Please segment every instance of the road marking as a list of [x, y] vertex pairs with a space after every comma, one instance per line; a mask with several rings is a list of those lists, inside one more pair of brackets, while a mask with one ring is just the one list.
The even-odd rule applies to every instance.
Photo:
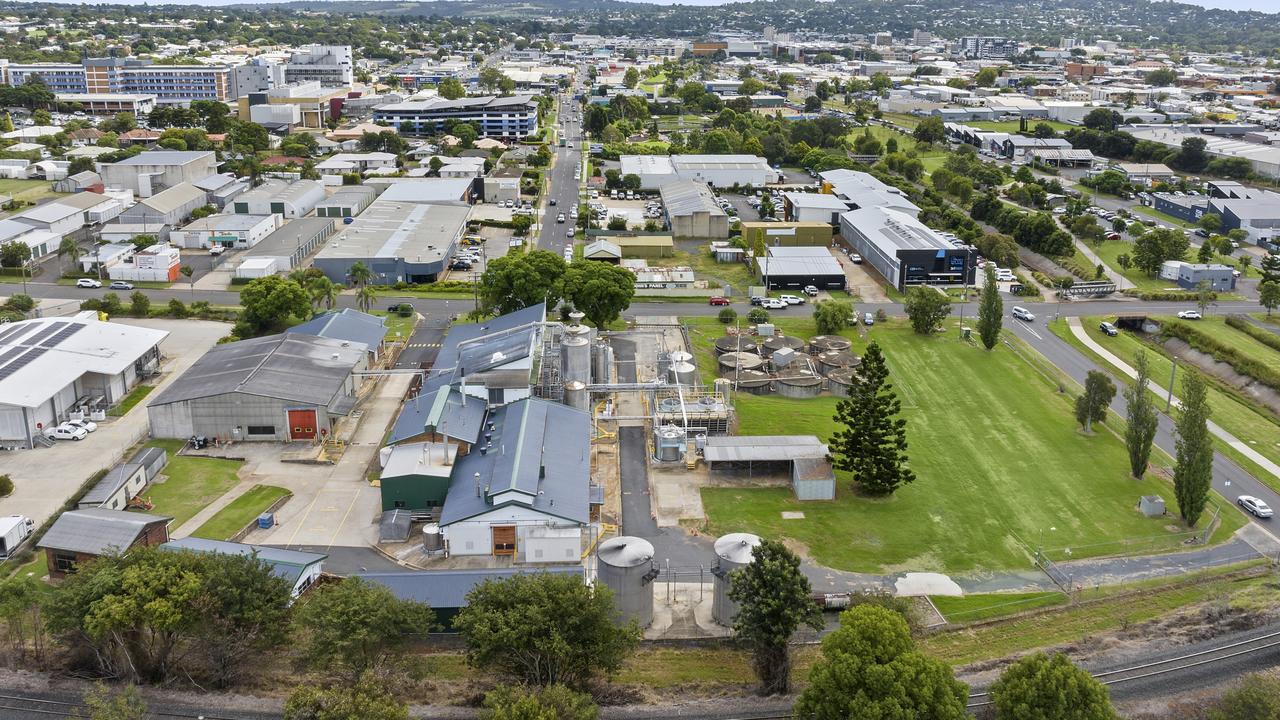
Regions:
[[352, 500], [342, 518], [335, 528], [334, 532], [326, 549], [332, 547], [342, 527], [345, 523], [359, 498], [360, 494], [358, 490], [353, 495]]
[[1039, 340], [1043, 340], [1043, 337], [1034, 330], [1031, 326], [1022, 326], [1030, 333]]

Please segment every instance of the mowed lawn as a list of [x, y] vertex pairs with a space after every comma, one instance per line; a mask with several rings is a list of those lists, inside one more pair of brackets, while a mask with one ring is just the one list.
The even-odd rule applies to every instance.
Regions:
[[191, 536], [216, 540], [227, 540], [245, 528], [280, 498], [291, 495], [290, 490], [270, 485], [254, 485], [252, 488], [220, 510], [193, 532]]
[[[1139, 495], [1159, 494], [1176, 513], [1172, 487], [1159, 479], [1130, 480], [1123, 441], [1104, 429], [1089, 437], [1078, 432], [1070, 408], [1071, 396], [1057, 394], [1055, 385], [1002, 345], [991, 352], [949, 338], [916, 336], [901, 321], [878, 324], [870, 333], [885, 351], [908, 424], [910, 464], [918, 480], [890, 497], [873, 499], [857, 496], [847, 479], [840, 478], [835, 502], [798, 502], [788, 487], [764, 488], [728, 487], [703, 489], [702, 495], [712, 533], [743, 531], [789, 539], [817, 563], [837, 569], [882, 572], [933, 570], [964, 573], [1029, 568], [1031, 549], [1042, 539], [1048, 548], [1072, 548], [1072, 557], [1117, 553], [1119, 540], [1172, 535], [1173, 521], [1145, 518], [1135, 510]], [[741, 393], [735, 397], [742, 435], [809, 433], [828, 439], [837, 398], [801, 400]], [[805, 518], [782, 520], [782, 511], [801, 511]]]
[[153, 441], [150, 445], [166, 448], [169, 454], [168, 463], [162, 472], [168, 479], [162, 483], [149, 485], [141, 494], [154, 504], [153, 513], [174, 517], [170, 528], [176, 529], [209, 504], [224, 494], [239, 482], [237, 471], [243, 462], [236, 460], [178, 455], [177, 451], [183, 447], [183, 440], [169, 441]]

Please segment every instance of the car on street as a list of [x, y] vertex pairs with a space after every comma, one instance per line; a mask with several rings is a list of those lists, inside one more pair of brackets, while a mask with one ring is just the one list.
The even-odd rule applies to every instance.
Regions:
[[1189, 320], [1199, 320], [1203, 318], [1199, 311], [1191, 310], [1185, 310], [1177, 313], [1177, 317], [1180, 319]]
[[63, 423], [65, 425], [82, 428], [89, 433], [95, 432], [98, 426], [93, 422], [89, 420], [69, 420]]
[[88, 278], [81, 278], [76, 281], [76, 288], [85, 288], [94, 289], [102, 287], [102, 283], [96, 279]]
[[1035, 315], [1025, 308], [1018, 306], [1014, 306], [1011, 311], [1012, 317], [1028, 322], [1035, 321]]
[[557, 199], [555, 198], [551, 198], [548, 203], [552, 206], [556, 206], [557, 204]]
[[118, 280], [110, 283], [109, 288], [113, 290], [134, 290], [134, 285], [127, 281]]
[[850, 261], [855, 264], [862, 264], [863, 259], [861, 255], [853, 253], [849, 255]]
[[573, 229], [570, 229], [566, 231], [566, 237], [571, 239], [574, 238], [575, 232]]
[[716, 306], [727, 306], [731, 304], [729, 299], [725, 297], [721, 296], [713, 296], [709, 298], [709, 305]]
[[863, 319], [863, 324], [867, 326], [873, 326], [875, 321], [873, 313], [869, 312], [864, 312]]
[[1237, 504], [1251, 514], [1261, 519], [1271, 518], [1273, 515], [1273, 510], [1262, 500], [1252, 496], [1242, 495], [1237, 498]]
[[1104, 321], [1099, 324], [1099, 329], [1105, 334], [1113, 337], [1118, 335], [1118, 330], [1115, 325], [1106, 321]]
[[779, 295], [779, 299], [789, 305], [796, 305], [803, 304], [806, 302], [804, 298], [799, 296], [788, 294]]
[[787, 309], [790, 305], [786, 302], [778, 298], [763, 298], [759, 306], [766, 309], [774, 310]]
[[751, 305], [756, 306], [761, 306], [763, 302], [764, 298], [763, 296], [751, 296], [749, 301]]
[[560, 213], [557, 215], [556, 222], [559, 223], [563, 223], [566, 221], [566, 217], [564, 213]]
[[86, 430], [82, 428], [64, 424], [63, 424], [44, 429], [45, 436], [51, 439], [60, 440], [72, 440], [77, 441], [82, 440], [89, 434]]

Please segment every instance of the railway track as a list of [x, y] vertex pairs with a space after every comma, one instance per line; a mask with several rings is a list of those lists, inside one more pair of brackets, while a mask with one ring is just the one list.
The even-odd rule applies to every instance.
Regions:
[[[85, 718], [90, 716], [90, 708], [82, 702], [74, 702], [29, 696], [6, 694], [0, 694], [0, 718]], [[151, 709], [147, 712], [148, 717], [182, 720], [245, 720], [248, 716], [242, 715], [237, 717], [218, 715], [190, 710], [175, 710]]]

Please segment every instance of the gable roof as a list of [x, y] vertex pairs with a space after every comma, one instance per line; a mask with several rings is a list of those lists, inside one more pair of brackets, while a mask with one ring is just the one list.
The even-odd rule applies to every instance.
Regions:
[[307, 568], [326, 559], [328, 555], [259, 545], [254, 545], [192, 537], [188, 537], [167, 542], [159, 546], [162, 550], [246, 556], [253, 556], [270, 566], [272, 573], [294, 584]]
[[134, 544], [147, 527], [155, 523], [170, 523], [173, 517], [99, 508], [87, 508], [62, 513], [41, 539], [36, 547], [94, 555], [101, 555], [111, 551], [125, 551]]
[[394, 444], [427, 432], [435, 432], [446, 437], [472, 444], [479, 439], [485, 416], [486, 403], [478, 398], [467, 399], [455, 386], [442, 385], [404, 402], [386, 443]]
[[554, 574], [582, 574], [581, 565], [563, 566], [539, 566], [536, 571], [517, 568], [471, 569], [407, 572], [369, 573], [356, 574], [361, 578], [385, 586], [399, 599], [425, 603], [435, 609], [451, 609], [465, 607], [467, 594], [477, 586], [491, 580], [503, 580], [519, 574], [534, 572]]
[[485, 362], [478, 362], [487, 359], [488, 367], [492, 367], [493, 353], [511, 349], [512, 342], [503, 338], [520, 331], [532, 330], [534, 325], [545, 320], [546, 307], [544, 302], [479, 323], [454, 325], [445, 338], [427, 378], [447, 377], [451, 379], [460, 379], [462, 373], [473, 373], [485, 370]]
[[371, 350], [378, 348], [386, 335], [387, 329], [384, 318], [349, 308], [338, 311], [329, 311], [321, 314], [309, 321], [290, 328], [288, 332], [315, 336], [344, 341], [361, 343]]

